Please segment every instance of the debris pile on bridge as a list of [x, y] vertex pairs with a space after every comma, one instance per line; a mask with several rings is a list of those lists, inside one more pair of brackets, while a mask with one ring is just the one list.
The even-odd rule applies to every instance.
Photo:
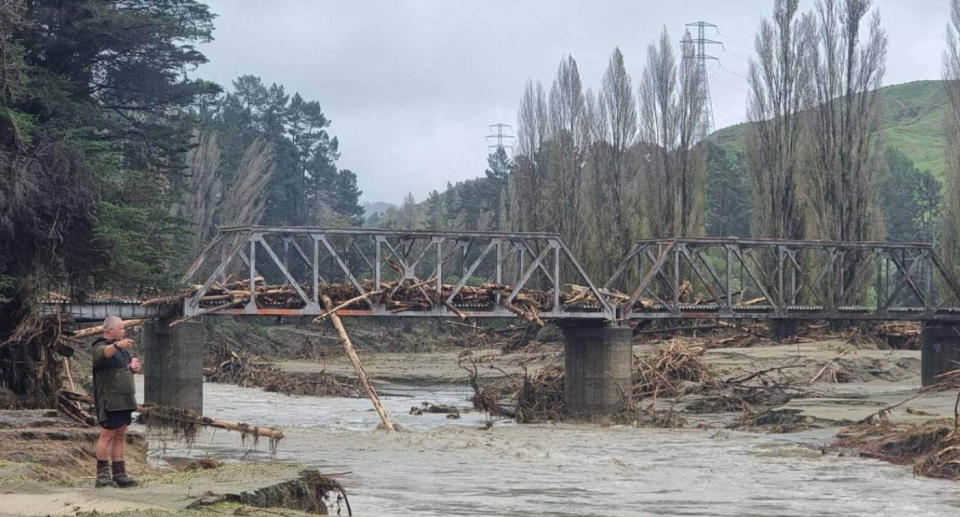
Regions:
[[[474, 310], [483, 311], [493, 309], [500, 299], [508, 310], [527, 321], [542, 326], [541, 313], [554, 310], [554, 291], [523, 289], [509, 302], [505, 302], [513, 292], [513, 286], [507, 284], [485, 283], [478, 286], [463, 285], [449, 304], [447, 300], [458, 288], [453, 284], [444, 284], [438, 289], [433, 278], [420, 281], [382, 282], [377, 289], [371, 279], [357, 281], [365, 293], [359, 294], [356, 286], [350, 282], [318, 283], [319, 298], [328, 296], [335, 305], [334, 311], [367, 311], [371, 305], [381, 305], [393, 313], [430, 311], [442, 306], [462, 317]], [[212, 284], [198, 301], [202, 314], [245, 308], [253, 295], [258, 309], [302, 309], [306, 304], [298, 289], [309, 299], [313, 299], [312, 286], [307, 284], [268, 285], [258, 276], [251, 291], [249, 280], [229, 281]], [[604, 306], [590, 288], [568, 283], [558, 295], [562, 307], [580, 310], [601, 310]], [[194, 285], [189, 289], [170, 295], [150, 299], [141, 303], [145, 306], [177, 306], [196, 296], [203, 286]], [[604, 296], [630, 299], [621, 293], [604, 292]], [[320, 317], [328, 316], [329, 311]]]

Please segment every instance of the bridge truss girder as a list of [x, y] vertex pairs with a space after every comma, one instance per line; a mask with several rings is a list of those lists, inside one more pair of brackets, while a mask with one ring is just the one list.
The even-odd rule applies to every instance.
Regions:
[[[363, 298], [364, 309], [339, 309], [341, 316], [516, 317], [509, 304], [529, 290], [550, 291], [553, 301], [549, 309], [538, 314], [544, 319], [612, 319], [614, 310], [592, 283], [558, 234], [539, 233], [416, 231], [369, 229], [338, 229], [246, 226], [225, 228], [191, 265], [184, 277], [186, 282], [198, 276], [205, 280], [194, 296], [184, 302], [184, 316], [192, 316], [205, 313], [294, 316], [318, 315], [325, 312], [320, 298], [325, 286], [331, 283], [349, 283], [357, 296], [368, 295], [387, 282], [404, 282], [408, 285], [418, 285], [430, 307], [426, 310], [392, 310], [372, 297]], [[261, 302], [255, 293], [244, 307], [219, 309], [201, 306], [201, 300], [213, 285], [221, 284], [229, 278], [248, 280], [252, 286], [260, 276], [269, 277], [271, 283], [292, 287], [303, 302], [301, 308], [271, 307]], [[463, 306], [460, 302], [464, 288], [481, 278], [492, 284], [509, 286], [502, 295], [498, 290], [492, 306]], [[585, 286], [599, 302], [592, 306], [566, 306], [560, 298], [565, 281]], [[443, 293], [441, 301], [432, 300], [422, 286], [429, 286], [437, 293]]]
[[960, 288], [951, 271], [944, 266], [932, 246], [926, 244], [804, 241], [757, 239], [678, 238], [638, 240], [619, 263], [603, 290], [618, 289], [629, 294], [629, 300], [618, 305], [618, 320], [690, 318], [775, 319], [960, 320]]

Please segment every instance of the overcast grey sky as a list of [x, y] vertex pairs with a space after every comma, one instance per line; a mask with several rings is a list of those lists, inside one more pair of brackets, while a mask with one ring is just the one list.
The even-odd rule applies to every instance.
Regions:
[[[252, 74], [318, 101], [332, 122], [331, 132], [340, 138], [341, 166], [357, 173], [363, 201], [399, 202], [408, 191], [420, 200], [432, 189], [442, 190], [447, 183], [482, 175], [486, 165], [488, 125], [501, 121], [515, 126], [516, 110], [525, 81], [532, 77], [549, 86], [560, 58], [570, 53], [577, 60], [584, 85], [597, 89], [611, 51], [619, 45], [636, 86], [646, 58], [646, 48], [665, 25], [675, 41], [681, 39], [685, 23], [703, 19], [718, 25], [718, 32], [707, 34], [725, 45], [711, 50], [720, 63], [710, 65], [712, 97], [717, 128], [743, 121], [747, 86], [744, 78], [757, 22], [771, 11], [773, 0], [698, 0], [478, 1], [247, 0], [206, 0], [217, 15], [215, 41], [202, 48], [211, 62], [200, 68], [199, 75], [226, 85], [240, 74]], [[949, 0], [875, 0], [890, 38], [885, 84], [939, 78]], [[814, 0], [801, 0], [802, 9], [812, 8]]]

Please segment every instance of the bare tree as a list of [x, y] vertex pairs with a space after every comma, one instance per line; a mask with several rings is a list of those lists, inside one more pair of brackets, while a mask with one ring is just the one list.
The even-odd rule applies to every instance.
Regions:
[[546, 101], [542, 85], [529, 80], [526, 85], [518, 113], [517, 155], [515, 159], [515, 167], [508, 180], [507, 192], [508, 204], [505, 219], [509, 221], [508, 227], [517, 231], [540, 230], [541, 190], [542, 180], [545, 175], [546, 159], [544, 147], [549, 134]]
[[940, 251], [945, 263], [956, 273], [960, 273], [960, 0], [951, 0], [950, 9], [950, 21], [946, 29], [947, 49], [943, 55], [943, 78], [950, 102], [950, 109], [946, 118], [947, 132], [949, 140], [947, 155], [947, 169], [945, 175], [945, 193], [942, 214]]
[[580, 187], [582, 191], [580, 210], [577, 224], [582, 230], [579, 242], [573, 243], [574, 251], [580, 259], [580, 264], [592, 275], [602, 276], [606, 274], [604, 264], [617, 244], [612, 198], [607, 180], [609, 175], [608, 169], [611, 152], [605, 112], [601, 109], [599, 97], [589, 89], [585, 95], [586, 107], [586, 118], [588, 123], [591, 143], [586, 151]]
[[247, 146], [245, 150], [233, 182], [225, 198], [222, 221], [226, 224], [235, 225], [250, 225], [259, 224], [264, 214], [266, 200], [265, 189], [274, 171], [274, 156], [273, 145], [262, 138], [258, 138]]
[[706, 133], [704, 78], [694, 59], [683, 59], [678, 68], [667, 30], [664, 27], [658, 44], [650, 44], [648, 51], [648, 59], [640, 87], [640, 150], [644, 159], [643, 195], [651, 232], [655, 237], [689, 236], [701, 235], [703, 230], [704, 187], [706, 167], [703, 147], [699, 145]]
[[[810, 55], [814, 91], [809, 138], [811, 142], [806, 189], [811, 217], [807, 225], [807, 237], [846, 241], [864, 241], [879, 238], [882, 232], [882, 221], [876, 205], [876, 172], [882, 158], [875, 141], [878, 127], [877, 92], [884, 72], [887, 42], [885, 31], [881, 28], [879, 12], [874, 11], [864, 32], [860, 26], [871, 8], [871, 0], [822, 0], [816, 5], [817, 28]], [[844, 284], [838, 291], [854, 296], [866, 286], [860, 266], [863, 256], [846, 257], [842, 263]]]
[[762, 19], [755, 40], [756, 60], [751, 59], [748, 73], [751, 92], [748, 103], [748, 118], [752, 122], [747, 137], [747, 166], [753, 183], [753, 235], [759, 237], [802, 239], [804, 230], [799, 180], [803, 135], [802, 109], [810, 103], [810, 75], [808, 55], [816, 24], [811, 14], [797, 18], [799, 0], [775, 0], [772, 20]]
[[589, 123], [591, 140], [583, 173], [581, 219], [580, 225], [585, 230], [578, 253], [590, 273], [602, 276], [609, 274], [609, 270], [630, 246], [639, 226], [640, 206], [635, 189], [637, 170], [635, 157], [631, 150], [637, 139], [637, 109], [631, 77], [626, 70], [622, 53], [618, 48], [612, 52], [598, 95], [587, 92], [587, 119]]
[[222, 183], [218, 173], [220, 166], [221, 150], [217, 142], [216, 133], [204, 131], [197, 136], [196, 146], [187, 154], [187, 163], [189, 167], [189, 182], [184, 203], [174, 207], [177, 216], [193, 224], [192, 249], [190, 256], [197, 256], [206, 242], [211, 238], [216, 231], [215, 215], [222, 196]]
[[549, 186], [551, 215], [551, 226], [572, 242], [578, 242], [581, 228], [577, 223], [582, 201], [581, 188], [582, 172], [586, 150], [589, 144], [589, 123], [587, 116], [585, 96], [576, 62], [571, 55], [560, 62], [548, 99], [548, 110], [550, 137], [550, 173], [552, 177]]
[[634, 197], [631, 187], [637, 171], [629, 149], [634, 145], [637, 135], [637, 109], [630, 75], [626, 71], [622, 54], [617, 47], [611, 57], [603, 79], [598, 101], [598, 119], [605, 130], [599, 139], [609, 143], [609, 159], [603, 176], [606, 195], [613, 213], [614, 236], [619, 244], [619, 254], [625, 252], [631, 241], [631, 223], [637, 217], [640, 205]]

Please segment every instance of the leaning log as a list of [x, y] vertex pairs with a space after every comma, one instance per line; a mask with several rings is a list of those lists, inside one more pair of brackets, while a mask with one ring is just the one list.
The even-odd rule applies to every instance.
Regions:
[[394, 431], [395, 427], [390, 420], [379, 400], [377, 393], [369, 382], [361, 362], [345, 329], [340, 318], [334, 310], [333, 312], [334, 305], [331, 299], [327, 296], [323, 294], [322, 299], [330, 318], [338, 332], [345, 350], [357, 374], [359, 379], [382, 421], [384, 428], [390, 431]]

